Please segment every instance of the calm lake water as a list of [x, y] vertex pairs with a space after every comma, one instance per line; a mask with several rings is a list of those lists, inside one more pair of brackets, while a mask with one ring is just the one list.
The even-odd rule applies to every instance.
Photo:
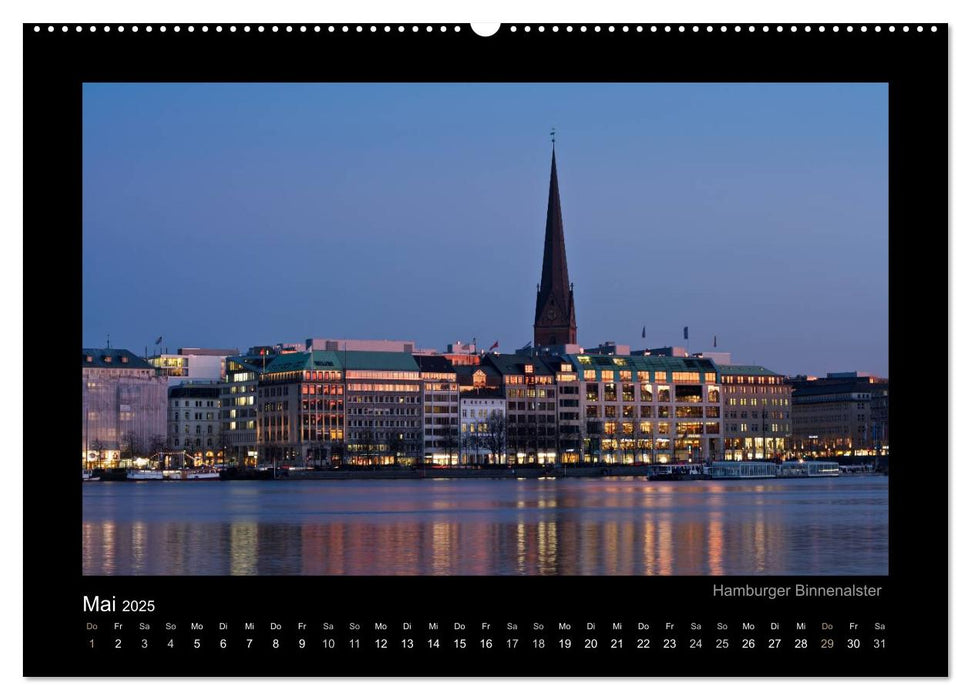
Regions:
[[83, 573], [93, 575], [720, 575], [887, 574], [888, 562], [888, 479], [879, 476], [755, 481], [649, 482], [641, 478], [533, 480], [306, 481], [183, 483], [83, 483]]

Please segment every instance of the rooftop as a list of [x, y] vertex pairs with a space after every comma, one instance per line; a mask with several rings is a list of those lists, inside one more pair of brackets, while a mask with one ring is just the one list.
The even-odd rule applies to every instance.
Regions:
[[719, 365], [718, 368], [722, 375], [763, 376], [782, 376], [777, 373], [770, 370], [764, 367], [755, 365]]
[[266, 373], [289, 372], [316, 369], [325, 369], [338, 370], [342, 369], [337, 353], [330, 351], [313, 351], [311, 352], [303, 352], [289, 353], [276, 356], [266, 366]]
[[151, 365], [128, 350], [115, 348], [82, 348], [82, 367], [95, 367], [111, 369], [155, 369]]
[[169, 398], [218, 398], [220, 393], [220, 386], [216, 383], [186, 383], [169, 387], [168, 393]]
[[446, 357], [438, 355], [416, 355], [414, 358], [420, 371], [434, 373], [454, 373], [455, 369]]
[[656, 380], [656, 372], [670, 373], [662, 381], [672, 381], [671, 373], [678, 372], [714, 373], [719, 377], [719, 369], [712, 360], [705, 358], [657, 356], [627, 356], [583, 354], [564, 356], [565, 361], [570, 362], [579, 373], [585, 370], [596, 370], [599, 378], [600, 373], [607, 370], [641, 372], [651, 372], [652, 380]]
[[526, 374], [526, 365], [533, 365], [532, 375], [549, 375], [554, 373], [545, 362], [543, 358], [511, 354], [491, 354], [484, 357], [483, 364], [489, 363], [500, 373], [504, 375], [517, 374]]

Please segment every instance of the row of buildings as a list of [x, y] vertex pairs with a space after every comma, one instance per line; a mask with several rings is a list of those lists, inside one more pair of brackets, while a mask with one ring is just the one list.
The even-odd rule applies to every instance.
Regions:
[[574, 288], [570, 282], [554, 150], [552, 159], [541, 280], [537, 287], [532, 343], [513, 355], [477, 351], [474, 345], [454, 344], [444, 352], [422, 350], [412, 341], [312, 338], [303, 343], [252, 347], [248, 350], [188, 348], [141, 358], [124, 349], [82, 349], [83, 425], [82, 451], [87, 464], [150, 455], [197, 462], [239, 464], [275, 463], [317, 467], [430, 463], [444, 465], [627, 463], [759, 459], [798, 455], [883, 455], [889, 451], [888, 381], [857, 373], [788, 378], [763, 367], [732, 364], [728, 352], [690, 354], [676, 346], [632, 351], [626, 346], [608, 342], [587, 350], [578, 343]]
[[512, 354], [466, 352], [458, 362], [449, 358], [453, 353], [406, 352], [407, 341], [378, 341], [382, 350], [372, 350], [370, 341], [340, 341], [341, 349], [315, 350], [315, 338], [301, 347], [285, 344], [255, 347], [245, 353], [223, 356], [216, 378], [169, 374], [159, 356], [142, 359], [123, 349], [83, 349], [84, 460], [113, 463], [124, 457], [187, 454], [192, 462], [238, 464], [274, 463], [312, 467], [427, 464], [450, 465], [624, 463], [759, 459], [799, 455], [879, 455], [889, 451], [888, 381], [857, 373], [788, 378], [760, 366], [721, 364], [700, 355], [523, 352]]

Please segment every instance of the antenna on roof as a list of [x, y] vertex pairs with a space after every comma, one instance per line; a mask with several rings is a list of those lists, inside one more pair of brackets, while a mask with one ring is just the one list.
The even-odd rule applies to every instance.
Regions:
[[106, 349], [110, 349], [110, 332], [107, 336], [106, 345]]

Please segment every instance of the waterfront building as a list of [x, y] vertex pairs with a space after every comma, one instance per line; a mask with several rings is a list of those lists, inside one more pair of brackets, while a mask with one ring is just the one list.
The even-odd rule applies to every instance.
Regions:
[[501, 377], [503, 392], [506, 400], [507, 444], [508, 459], [510, 464], [552, 464], [557, 461], [559, 436], [557, 424], [557, 386], [555, 382], [556, 370], [548, 366], [546, 358], [504, 354], [488, 354], [483, 359], [481, 367], [489, 366]]
[[225, 454], [222, 438], [222, 424], [220, 410], [221, 383], [217, 381], [187, 381], [178, 385], [168, 387], [168, 450], [187, 454], [191, 459], [177, 459], [173, 467], [211, 465], [224, 462]]
[[582, 418], [581, 461], [596, 463], [667, 463], [675, 461], [706, 461], [722, 457], [721, 387], [717, 367], [708, 359], [658, 356], [625, 356], [581, 354], [566, 356], [579, 380], [579, 407]]
[[447, 465], [459, 464], [460, 440], [459, 407], [459, 395], [456, 373], [451, 363], [444, 356], [415, 355], [414, 359], [418, 366], [422, 384], [421, 398], [423, 421], [423, 462]]
[[258, 375], [258, 386], [256, 390], [257, 419], [256, 440], [260, 463], [304, 467], [340, 466], [344, 459], [345, 385], [340, 353], [328, 351], [291, 352], [278, 355]]
[[792, 431], [791, 411], [792, 391], [783, 376], [761, 366], [751, 365], [718, 365], [722, 383], [722, 401], [724, 436], [724, 460], [776, 459], [786, 455]]
[[259, 376], [283, 349], [275, 346], [257, 346], [249, 349], [246, 354], [226, 358], [226, 375], [221, 386], [220, 399], [221, 426], [226, 462], [236, 466], [256, 466], [258, 458], [257, 431], [257, 406], [256, 401]]
[[551, 169], [541, 281], [538, 287], [535, 312], [533, 346], [538, 349], [544, 346], [560, 346], [577, 343], [577, 329], [572, 285], [569, 280], [554, 147]]
[[238, 349], [209, 348], [179, 348], [176, 354], [163, 353], [147, 358], [148, 363], [159, 370], [160, 374], [166, 376], [170, 387], [186, 381], [224, 381], [226, 370], [226, 357], [239, 355]]
[[82, 352], [82, 461], [88, 466], [116, 466], [123, 456], [147, 456], [165, 443], [166, 427], [166, 378], [159, 375], [155, 368], [126, 349], [106, 348], [84, 348]]
[[461, 464], [469, 466], [490, 466], [505, 464], [506, 428], [506, 401], [502, 392], [495, 389], [480, 388], [464, 392], [460, 395], [461, 447]]
[[582, 456], [583, 427], [585, 420], [581, 403], [579, 375], [568, 356], [558, 356], [547, 360], [548, 366], [555, 371], [555, 377], [557, 393], [557, 421], [556, 425], [557, 451], [560, 463], [567, 466], [580, 463]]
[[884, 455], [889, 453], [889, 380], [860, 372], [828, 373], [825, 378], [799, 376], [792, 379], [792, 446], [796, 453], [817, 456]]
[[336, 353], [345, 369], [345, 413], [346, 459], [348, 464], [361, 466], [403, 464], [414, 464], [422, 459], [423, 445], [422, 396], [423, 384], [418, 366], [413, 356], [407, 352], [391, 352], [344, 351]]

